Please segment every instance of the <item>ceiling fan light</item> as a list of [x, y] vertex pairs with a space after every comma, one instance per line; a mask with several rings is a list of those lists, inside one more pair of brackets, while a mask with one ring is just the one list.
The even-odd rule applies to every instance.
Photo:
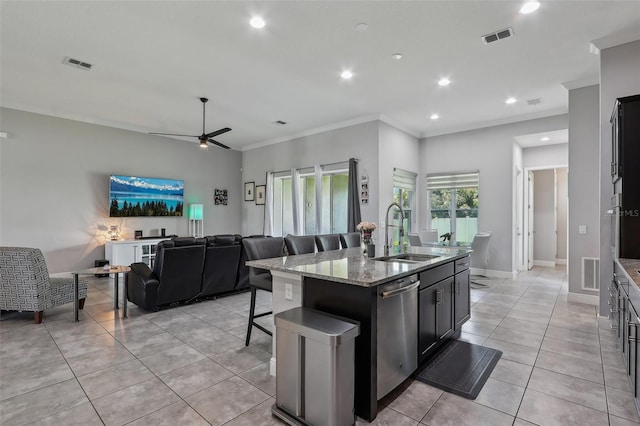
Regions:
[[200, 140], [200, 148], [207, 149], [208, 147], [207, 141], [205, 140]]

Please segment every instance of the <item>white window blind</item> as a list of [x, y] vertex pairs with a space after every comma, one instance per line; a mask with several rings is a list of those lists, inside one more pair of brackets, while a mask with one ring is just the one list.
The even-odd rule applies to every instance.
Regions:
[[393, 175], [393, 187], [400, 188], [411, 191], [415, 192], [416, 188], [416, 180], [417, 174], [415, 173], [397, 168], [394, 168]]
[[432, 190], [455, 189], [462, 188], [479, 187], [479, 172], [465, 172], [467, 173], [449, 174], [435, 174], [427, 175], [427, 190], [432, 191]]

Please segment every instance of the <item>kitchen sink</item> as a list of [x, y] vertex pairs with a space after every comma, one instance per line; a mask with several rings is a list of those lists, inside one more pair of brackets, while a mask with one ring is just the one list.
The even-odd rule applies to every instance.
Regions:
[[386, 262], [414, 263], [425, 262], [441, 256], [436, 255], [418, 254], [400, 254], [398, 255], [381, 257], [379, 258], [375, 258], [374, 260]]

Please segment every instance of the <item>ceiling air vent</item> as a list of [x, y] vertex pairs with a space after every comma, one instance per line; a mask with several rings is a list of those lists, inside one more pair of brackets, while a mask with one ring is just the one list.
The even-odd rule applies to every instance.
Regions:
[[279, 120], [275, 121], [274, 120], [273, 124], [280, 126], [286, 125], [287, 123], [283, 121]]
[[63, 62], [64, 64], [77, 68], [85, 70], [89, 70], [92, 68], [92, 64], [68, 57], [64, 57]]
[[512, 28], [511, 27], [501, 30], [482, 36], [482, 40], [484, 44], [488, 44], [500, 40], [513, 36], [514, 33]]
[[527, 100], [527, 104], [531, 106], [537, 105], [541, 103], [541, 98], [535, 98], [537, 99], [533, 99]]

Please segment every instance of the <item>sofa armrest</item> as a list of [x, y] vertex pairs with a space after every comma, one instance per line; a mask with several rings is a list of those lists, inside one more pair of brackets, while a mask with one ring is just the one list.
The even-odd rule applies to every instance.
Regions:
[[159, 286], [159, 277], [150, 269], [146, 263], [138, 262], [140, 263], [134, 263], [130, 265], [131, 271], [129, 274], [129, 285], [133, 284], [132, 283], [132, 279], [136, 281], [144, 287], [151, 286]]
[[128, 300], [143, 308], [149, 309], [153, 309], [157, 308], [157, 295], [159, 284], [159, 278], [145, 263], [140, 262], [131, 264], [131, 270], [128, 274], [128, 290], [127, 294]]

